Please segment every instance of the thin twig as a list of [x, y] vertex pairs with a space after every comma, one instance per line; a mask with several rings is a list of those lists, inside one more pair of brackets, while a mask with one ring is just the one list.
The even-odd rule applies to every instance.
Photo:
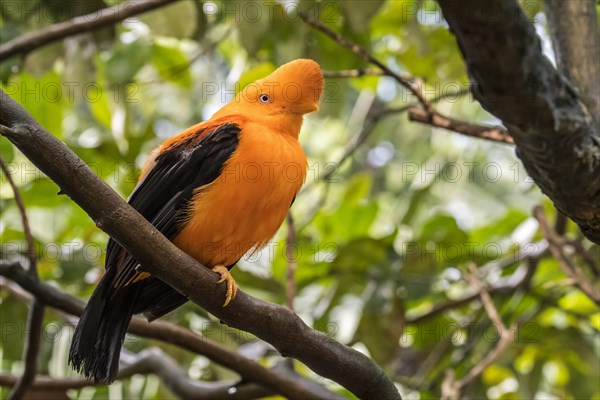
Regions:
[[43, 327], [43, 322], [45, 307], [43, 303], [35, 298], [28, 313], [27, 330], [28, 330], [27, 341], [25, 345], [23, 357], [24, 370], [16, 385], [12, 389], [7, 398], [9, 400], [13, 400], [22, 399], [34, 380], [37, 372], [37, 357], [40, 347], [41, 332]]
[[511, 144], [515, 144], [512, 138], [504, 129], [497, 127], [488, 127], [446, 117], [440, 114], [433, 109], [431, 102], [427, 100], [420, 92], [417, 85], [415, 85], [416, 79], [401, 76], [393, 71], [365, 49], [349, 40], [320, 22], [312, 19], [303, 13], [299, 13], [300, 18], [306, 23], [312, 27], [328, 36], [342, 46], [348, 49], [365, 60], [375, 65], [381, 69], [383, 75], [387, 75], [393, 78], [399, 83], [410, 91], [418, 100], [420, 107], [414, 107], [409, 110], [409, 116], [410, 120], [428, 124], [433, 126], [445, 128], [468, 136], [477, 137], [493, 141]]
[[16, 38], [5, 43], [0, 46], [0, 61], [4, 61], [14, 55], [22, 53], [27, 53], [31, 51], [63, 38], [109, 26], [133, 16], [168, 4], [176, 0], [148, 0], [144, 1], [130, 1], [116, 5], [112, 7], [102, 9], [88, 15], [80, 16], [68, 21], [51, 25], [47, 27], [34, 32], [21, 35]]
[[[13, 191], [15, 201], [20, 213], [23, 230], [27, 245], [27, 256], [29, 263], [29, 271], [32, 276], [37, 277], [37, 261], [35, 249], [35, 241], [32, 234], [29, 222], [23, 200], [19, 190], [12, 177], [3, 159], [0, 156], [0, 167]], [[0, 125], [0, 129], [9, 129], [1, 125]]]
[[[599, 129], [591, 115], [592, 111], [585, 106], [585, 98], [542, 52], [541, 40], [531, 21], [525, 14], [518, 0], [493, 0], [465, 2], [453, 0], [437, 0], [449, 29], [455, 38], [473, 87], [474, 96], [488, 112], [499, 118], [518, 144], [519, 157], [535, 182], [560, 210], [576, 222], [585, 236], [593, 242], [600, 245], [600, 208], [598, 202], [600, 183], [598, 168], [598, 156], [600, 152]], [[598, 57], [592, 57], [596, 50], [581, 46], [582, 54], [596, 65]], [[595, 79], [599, 73], [585, 74], [586, 80]], [[558, 1], [577, 5], [590, 2]], [[586, 43], [588, 38], [582, 37], [578, 43]], [[597, 37], [597, 30], [587, 26]], [[595, 21], [595, 16], [588, 16]]]
[[324, 181], [329, 184], [331, 178], [340, 168], [369, 137], [377, 124], [384, 114], [382, 109], [383, 105], [379, 100], [375, 99], [370, 106], [360, 130], [350, 141], [338, 161], [333, 164], [335, 168], [325, 171], [316, 181]]
[[222, 35], [206, 44], [200, 49], [190, 56], [188, 60], [184, 63], [176, 65], [164, 70], [158, 71], [160, 77], [138, 82], [140, 86], [165, 82], [164, 81], [166, 77], [174, 77], [189, 69], [197, 60], [211, 52], [230, 35], [233, 33], [234, 24], [225, 30]]
[[556, 217], [554, 225], [554, 229], [557, 233], [558, 234], [562, 236], [566, 233], [568, 222], [568, 217], [564, 214], [558, 210], [557, 211]]
[[[44, 315], [44, 305], [39, 299], [34, 298], [29, 312], [27, 325], [29, 333], [23, 354], [24, 371], [8, 396], [9, 400], [21, 399], [35, 378], [37, 367], [37, 357], [40, 347], [40, 341]], [[23, 229], [27, 244], [27, 256], [29, 263], [28, 273], [34, 279], [38, 280], [37, 263], [37, 259], [35, 249], [35, 241], [32, 235], [24, 203], [19, 190], [12, 177], [2, 157], [0, 157], [0, 167], [13, 191], [15, 201], [19, 210], [21, 217]]]
[[481, 281], [479, 277], [479, 271], [473, 262], [469, 264], [470, 273], [464, 276], [478, 291], [483, 306], [488, 316], [492, 322], [500, 331], [500, 338], [496, 346], [481, 359], [478, 363], [474, 365], [462, 379], [455, 380], [453, 373], [448, 373], [442, 385], [442, 398], [448, 400], [456, 400], [460, 398], [463, 389], [481, 375], [481, 373], [501, 355], [515, 338], [515, 330], [507, 328], [495, 306], [491, 297], [486, 287]]
[[430, 113], [432, 112], [431, 104], [425, 98], [419, 90], [420, 86], [415, 84], [415, 78], [409, 77], [404, 77], [393, 71], [369, 52], [367, 50], [338, 33], [332, 30], [328, 27], [320, 22], [312, 19], [302, 12], [297, 13], [304, 22], [313, 28], [321, 32], [366, 61], [380, 68], [384, 74], [393, 78], [401, 85], [407, 89], [417, 98], [423, 109]]
[[414, 107], [409, 110], [409, 120], [418, 122], [460, 133], [467, 136], [480, 138], [492, 141], [514, 145], [515, 144], [513, 139], [506, 130], [500, 127], [487, 126], [475, 124], [468, 122], [447, 117], [437, 112], [429, 113], [418, 107]]
[[[451, 300], [438, 304], [429, 311], [425, 313], [411, 318], [407, 318], [406, 324], [423, 324], [435, 317], [449, 310], [458, 308], [470, 303], [481, 296], [478, 292], [477, 292], [455, 300]], [[536, 266], [537, 260], [534, 256], [523, 261], [527, 263], [527, 267], [526, 270], [519, 279], [509, 283], [499, 284], [491, 286], [487, 289], [488, 293], [496, 293], [501, 295], [505, 295], [513, 293], [520, 288], [527, 286], [533, 275]]]
[[582, 270], [568, 258], [564, 251], [564, 246], [567, 241], [561, 236], [557, 234], [555, 230], [551, 227], [541, 206], [536, 206], [533, 213], [538, 222], [543, 235], [549, 243], [549, 247], [552, 254], [556, 259], [563, 270], [573, 281], [576, 286], [588, 297], [596, 304], [600, 306], [600, 294], [596, 288], [589, 283]]
[[[143, 265], [145, 270], [172, 287], [213, 315], [230, 326], [253, 334], [274, 346], [280, 353], [303, 362], [316, 373], [339, 383], [359, 397], [368, 397], [384, 399], [397, 399], [401, 397], [397, 388], [378, 365], [357, 350], [347, 347], [330, 337], [309, 327], [295, 314], [285, 307], [263, 301], [238, 290], [235, 300], [227, 307], [221, 307], [226, 288], [217, 284], [217, 276], [210, 270], [179, 249], [87, 167], [84, 162], [63, 143], [44, 129], [17, 103], [0, 89], [3, 111], [0, 115], [0, 122], [13, 128], [19, 134], [7, 136], [35, 165], [51, 179], [93, 219], [97, 225], [121, 244]], [[277, 386], [277, 391], [290, 397], [291, 387], [287, 386]], [[351, 371], [341, 367], [351, 362], [355, 367]]]
[[595, 278], [600, 278], [600, 268], [598, 265], [598, 261], [594, 259], [592, 255], [585, 249], [580, 239], [572, 240], [566, 239], [567, 243], [573, 247], [575, 251], [581, 258], [583, 260], [589, 265], [591, 271]]
[[350, 78], [368, 76], [380, 76], [387, 75], [387, 73], [381, 70], [368, 68], [361, 68], [357, 69], [346, 70], [332, 71], [323, 71], [324, 78], [334, 79], [339, 78]]
[[[204, 356], [217, 363], [239, 374], [244, 380], [256, 383], [279, 392], [277, 388], [286, 387], [288, 392], [303, 398], [324, 397], [323, 393], [295, 382], [288, 377], [273, 370], [265, 368], [261, 364], [223, 346], [206, 337], [201, 336], [189, 330], [168, 322], [156, 321], [149, 323], [140, 317], [134, 317], [131, 321], [127, 331], [138, 336], [150, 338], [161, 341]], [[0, 260], [0, 275], [10, 279], [35, 296], [43, 300], [46, 305], [73, 315], [80, 316], [86, 304], [53, 286], [39, 280], [34, 280], [21, 266], [20, 262], [7, 262]]]
[[[356, 151], [361, 145], [365, 143], [374, 130], [380, 120], [386, 117], [397, 115], [408, 111], [418, 105], [414, 103], [397, 108], [388, 108], [382, 109], [381, 103], [375, 100], [369, 110], [360, 130], [349, 142], [342, 155], [337, 162], [328, 164], [336, 168], [329, 169], [317, 177], [313, 182], [325, 182], [326, 184], [332, 183], [331, 177], [339, 171], [341, 167]], [[306, 214], [308, 216], [298, 230], [301, 231], [306, 227], [325, 203], [328, 192], [328, 185], [325, 189], [324, 193], [311, 209]], [[464, 88], [455, 92], [445, 92], [431, 99], [430, 103], [433, 104], [448, 98], [460, 97], [469, 92], [469, 88]], [[301, 195], [312, 186], [308, 184], [301, 190]]]
[[[157, 347], [142, 350], [139, 354], [124, 356], [129, 359], [126, 365], [120, 369], [117, 378], [122, 380], [137, 374], [155, 374], [160, 378], [164, 385], [180, 398], [209, 399], [219, 398], [226, 399], [235, 399], [258, 398], [273, 395], [273, 391], [254, 383], [232, 380], [216, 382], [199, 382], [188, 377], [186, 372], [168, 355]], [[83, 378], [59, 378], [48, 376], [37, 376], [33, 384], [35, 389], [56, 390], [63, 390], [103, 385], [102, 383], [95, 383]], [[307, 381], [308, 384], [313, 384], [293, 371], [278, 365], [271, 369], [280, 373], [289, 375], [293, 379]], [[0, 386], [14, 386], [17, 379], [14, 375], [6, 374], [0, 374]], [[323, 396], [329, 396], [325, 391]]]
[[486, 311], [492, 322], [502, 329], [502, 334], [508, 330], [495, 306], [487, 289], [481, 281], [479, 277], [479, 272], [477, 268], [474, 263], [469, 263], [469, 267], [470, 273], [466, 275], [466, 279], [478, 290], [483, 305]]
[[[441, 93], [429, 100], [430, 104], [434, 104], [446, 99], [458, 99], [470, 93], [470, 87], [462, 87], [461, 89], [454, 91], [445, 91]], [[403, 113], [409, 111], [414, 108], [418, 107], [418, 104], [412, 103], [397, 108], [391, 107], [386, 108], [383, 112], [384, 116], [390, 116], [394, 114]]]
[[576, 252], [588, 265], [595, 278], [600, 278], [600, 270], [596, 261], [586, 250], [583, 245], [580, 238], [572, 240], [564, 236], [567, 230], [569, 218], [563, 213], [558, 209], [554, 225], [554, 229], [556, 233], [560, 236], [562, 236], [565, 241], [574, 248]]
[[[365, 119], [360, 131], [355, 137], [351, 139], [348, 146], [342, 155], [335, 164], [336, 168], [328, 171], [319, 177], [318, 181], [323, 181], [328, 182], [328, 180], [354, 153], [367, 139], [371, 134], [379, 121], [383, 118], [406, 112], [416, 108], [422, 111], [416, 104], [411, 104], [397, 108], [388, 108], [382, 109], [381, 104], [375, 100]], [[469, 92], [466, 88], [455, 92], [446, 92], [432, 99], [429, 103], [433, 104], [450, 97], [459, 97]]]
[[287, 305], [290, 310], [294, 310], [294, 301], [296, 294], [296, 289], [295, 274], [297, 266], [296, 256], [298, 255], [296, 240], [296, 230], [293, 215], [288, 211], [287, 220], [288, 231], [286, 245], [287, 276], [286, 295]]

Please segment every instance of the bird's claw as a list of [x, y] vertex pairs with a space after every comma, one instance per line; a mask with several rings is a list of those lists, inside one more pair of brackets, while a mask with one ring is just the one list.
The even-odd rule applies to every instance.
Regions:
[[226, 300], [222, 307], [226, 307], [235, 297], [237, 293], [237, 286], [234, 279], [227, 268], [223, 265], [219, 265], [212, 268], [212, 270], [220, 275], [220, 279], [217, 283], [227, 282]]

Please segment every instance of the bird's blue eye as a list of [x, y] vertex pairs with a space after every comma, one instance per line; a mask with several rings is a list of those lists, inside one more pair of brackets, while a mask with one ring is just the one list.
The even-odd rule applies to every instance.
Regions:
[[270, 96], [267, 94], [261, 94], [259, 97], [259, 101], [264, 104], [269, 103], [270, 101]]

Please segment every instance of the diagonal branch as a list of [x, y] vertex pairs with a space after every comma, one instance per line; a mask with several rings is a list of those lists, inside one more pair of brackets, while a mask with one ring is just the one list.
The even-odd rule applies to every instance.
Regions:
[[537, 206], [534, 210], [534, 215], [538, 222], [543, 235], [548, 242], [550, 251], [556, 259], [563, 270], [573, 281], [578, 288], [598, 306], [600, 306], [600, 294], [599, 290], [589, 283], [583, 271], [576, 265], [572, 263], [565, 253], [563, 247], [566, 242], [550, 225], [541, 206]]
[[[393, 383], [375, 363], [362, 353], [341, 344], [323, 333], [310, 328], [293, 312], [281, 306], [265, 302], [240, 291], [233, 302], [223, 309], [221, 300], [225, 294], [225, 288], [217, 283], [217, 274], [202, 266], [188, 255], [183, 253], [97, 176], [65, 145], [45, 130], [18, 104], [2, 91], [0, 95], [4, 108], [0, 118], [0, 124], [6, 125], [0, 132], [10, 140], [70, 197], [87, 212], [97, 225], [121, 244], [143, 265], [145, 270], [167, 283], [194, 302], [230, 326], [253, 334], [274, 346], [282, 355], [293, 357], [301, 361], [318, 374], [336, 381], [359, 397], [366, 397], [382, 399], [397, 399], [401, 397]], [[286, 387], [275, 388], [284, 395], [290, 390]]]
[[378, 69], [364, 68], [357, 69], [346, 70], [330, 71], [323, 71], [324, 78], [336, 79], [343, 78], [351, 78], [367, 76], [380, 76], [387, 75], [386, 72]]
[[479, 271], [473, 262], [469, 264], [470, 273], [465, 275], [468, 282], [477, 289], [482, 304], [488, 316], [500, 334], [499, 340], [495, 347], [490, 351], [459, 380], [454, 380], [454, 373], [448, 373], [442, 385], [442, 399], [447, 400], [457, 400], [461, 397], [461, 393], [463, 389], [481, 375], [483, 371], [495, 361], [506, 349], [515, 338], [515, 330], [507, 327], [503, 321], [496, 307], [495, 306], [488, 290], [479, 278]]
[[436, 111], [430, 114], [421, 108], [416, 107], [409, 109], [409, 120], [415, 121], [433, 126], [442, 128], [469, 136], [507, 144], [514, 144], [513, 138], [509, 135], [507, 131], [500, 127], [479, 125], [456, 119], [444, 116]]
[[[239, 374], [244, 380], [257, 383], [268, 388], [287, 386], [290, 392], [294, 392], [297, 397], [308, 397], [335, 398], [334, 394], [321, 387], [314, 389], [306, 388], [306, 384], [299, 384], [274, 370], [267, 369], [258, 363], [243, 356], [189, 330], [168, 322], [156, 321], [149, 323], [144, 319], [134, 316], [128, 328], [128, 332], [138, 336], [156, 339], [204, 356], [225, 367]], [[18, 262], [12, 263], [0, 261], [0, 275], [11, 280], [36, 297], [41, 299], [46, 305], [73, 315], [78, 316], [84, 311], [85, 303], [44, 282], [32, 279]]]
[[[40, 347], [40, 341], [45, 308], [43, 303], [39, 299], [34, 298], [29, 311], [27, 325], [29, 332], [23, 354], [24, 371], [8, 396], [9, 400], [19, 399], [23, 397], [28, 388], [32, 383], [36, 374], [37, 368], [37, 358]], [[35, 249], [35, 242], [31, 230], [24, 203], [19, 190], [12, 177], [2, 158], [0, 156], [0, 167], [13, 191], [15, 201], [19, 210], [21, 217], [23, 229], [27, 244], [27, 256], [29, 263], [28, 273], [33, 279], [38, 280], [37, 259]]]
[[391, 77], [408, 90], [415, 96], [421, 105], [426, 111], [431, 112], [431, 105], [419, 90], [419, 86], [415, 84], [415, 79], [408, 77], [404, 77], [392, 70], [369, 52], [367, 50], [338, 33], [332, 30], [328, 27], [320, 22], [312, 19], [303, 13], [299, 12], [299, 16], [305, 23], [329, 37], [342, 46], [346, 48], [366, 61], [380, 68], [383, 74]]
[[[125, 379], [137, 374], [156, 374], [166, 386], [176, 395], [180, 398], [209, 399], [243, 399], [263, 397], [273, 395], [273, 392], [255, 384], [238, 382], [233, 380], [216, 382], [199, 382], [189, 378], [184, 370], [168, 355], [158, 348], [143, 349], [139, 354], [129, 356], [130, 360], [118, 373], [117, 379]], [[61, 390], [76, 389], [100, 385], [83, 378], [57, 378], [49, 376], [37, 376], [33, 384], [33, 389], [44, 390]], [[16, 384], [17, 378], [13, 375], [0, 373], [0, 386], [12, 386]], [[277, 366], [273, 369], [287, 374], [292, 378], [306, 379], [293, 372]]]
[[94, 30], [111, 25], [128, 18], [165, 5], [175, 1], [176, 0], [146, 0], [144, 1], [130, 1], [107, 8], [98, 11], [84, 16], [80, 16], [68, 21], [51, 25], [47, 27], [31, 33], [24, 34], [12, 40], [5, 43], [0, 46], [0, 62], [5, 60], [17, 54], [26, 53], [66, 37]]
[[[325, 76], [330, 78], [351, 77], [360, 77], [366, 75], [386, 75], [393, 78], [412, 93], [418, 100], [420, 106], [403, 107], [400, 111], [408, 111], [410, 120], [430, 125], [436, 127], [441, 127], [468, 136], [475, 137], [508, 144], [514, 144], [513, 140], [505, 130], [499, 127], [488, 127], [446, 117], [435, 111], [432, 104], [440, 98], [429, 101], [422, 95], [416, 83], [419, 79], [401, 76], [393, 71], [365, 49], [318, 21], [312, 19], [300, 12], [300, 17], [306, 24], [328, 36], [342, 46], [348, 49], [368, 62], [377, 66], [381, 70], [362, 69], [343, 71], [329, 71]], [[386, 113], [375, 115], [374, 122]], [[375, 124], [370, 124], [369, 129]]]
[[582, 101], [588, 109], [596, 125], [600, 124], [600, 85], [597, 80], [600, 75], [600, 38], [595, 0], [566, 1], [562, 0], [545, 0], [545, 13], [547, 17], [554, 49], [559, 69], [578, 90]]
[[585, 236], [600, 245], [600, 147], [600, 132], [589, 114], [597, 111], [586, 108], [573, 87], [542, 53], [540, 40], [533, 25], [524, 14], [516, 0], [469, 1], [466, 7], [464, 1], [450, 0], [437, 0], [450, 29], [455, 36], [466, 65], [474, 95], [486, 110], [500, 118], [517, 145], [517, 152], [528, 173], [559, 210], [576, 222]]

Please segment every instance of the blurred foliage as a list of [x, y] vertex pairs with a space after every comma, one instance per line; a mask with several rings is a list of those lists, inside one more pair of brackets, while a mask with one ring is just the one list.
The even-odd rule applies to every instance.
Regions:
[[[490, 399], [535, 398], [600, 398], [600, 314], [597, 307], [571, 285], [555, 260], [545, 256], [522, 285], [514, 285], [528, 268], [516, 255], [536, 252], [541, 238], [530, 209], [542, 202], [552, 219], [556, 213], [527, 176], [511, 148], [408, 122], [404, 113], [383, 118], [345, 164], [335, 164], [357, 133], [373, 100], [397, 108], [415, 100], [386, 76], [328, 80], [320, 112], [307, 117], [300, 137], [310, 160], [308, 179], [292, 210], [298, 230], [294, 249], [298, 265], [296, 311], [307, 323], [370, 355], [397, 382], [406, 398], [439, 398], [444, 373], [450, 368], [460, 378], [494, 347], [498, 332], [477, 301], [466, 301], [439, 313], [431, 310], [474, 293], [460, 276], [470, 260], [480, 265], [490, 285], [506, 285], [508, 289], [493, 292], [495, 302], [506, 324], [516, 330], [516, 341], [466, 389], [465, 396]], [[182, 1], [98, 31], [75, 36], [3, 63], [0, 70], [1, 87], [90, 165], [94, 171], [124, 197], [130, 194], [147, 153], [164, 139], [209, 116], [245, 84], [270, 72], [274, 67], [297, 57], [314, 58], [328, 71], [367, 67], [365, 62], [301, 22], [295, 12], [300, 9], [373, 52], [395, 71], [424, 78], [426, 95], [431, 98], [466, 88], [469, 84], [459, 52], [434, 0], [343, 1], [292, 2], [234, 2]], [[0, 137], [1, 153], [23, 194], [35, 237], [41, 277], [78, 297], [89, 297], [102, 272], [107, 238], [85, 213], [5, 140]], [[2, 2], [2, 41], [119, 2], [96, 0], [58, 2], [34, 0], [25, 2]], [[241, 289], [269, 301], [285, 304], [286, 267], [285, 225], [267, 248], [242, 260], [234, 274]], [[0, 297], [2, 344], [0, 352], [2, 372], [21, 372], [27, 308], [21, 298], [3, 288]], [[39, 363], [42, 372], [58, 377], [75, 375], [65, 364], [73, 320], [59, 313], [48, 312]], [[256, 339], [224, 326], [197, 306], [188, 304], [164, 317], [234, 349]], [[71, 399], [130, 398], [159, 399], [173, 396], [155, 376], [136, 376], [111, 386], [69, 391]], [[0, 183], [2, 258], [23, 257], [25, 246], [18, 211], [4, 175]], [[219, 380], [236, 376], [209, 360], [154, 341], [130, 337], [124, 347], [131, 351], [158, 345], [178, 361], [194, 379]], [[500, 123], [469, 96], [445, 98], [436, 107], [442, 112], [474, 122]], [[547, 45], [542, 1], [521, 2]], [[600, 260], [599, 247], [583, 242], [594, 260]], [[273, 365], [276, 355], [259, 353], [262, 364]], [[576, 226], [568, 224], [567, 236], [579, 237]], [[334, 383], [326, 383], [334, 390], [350, 395]], [[317, 178], [333, 170], [326, 183]], [[300, 373], [315, 375], [299, 364]]]

